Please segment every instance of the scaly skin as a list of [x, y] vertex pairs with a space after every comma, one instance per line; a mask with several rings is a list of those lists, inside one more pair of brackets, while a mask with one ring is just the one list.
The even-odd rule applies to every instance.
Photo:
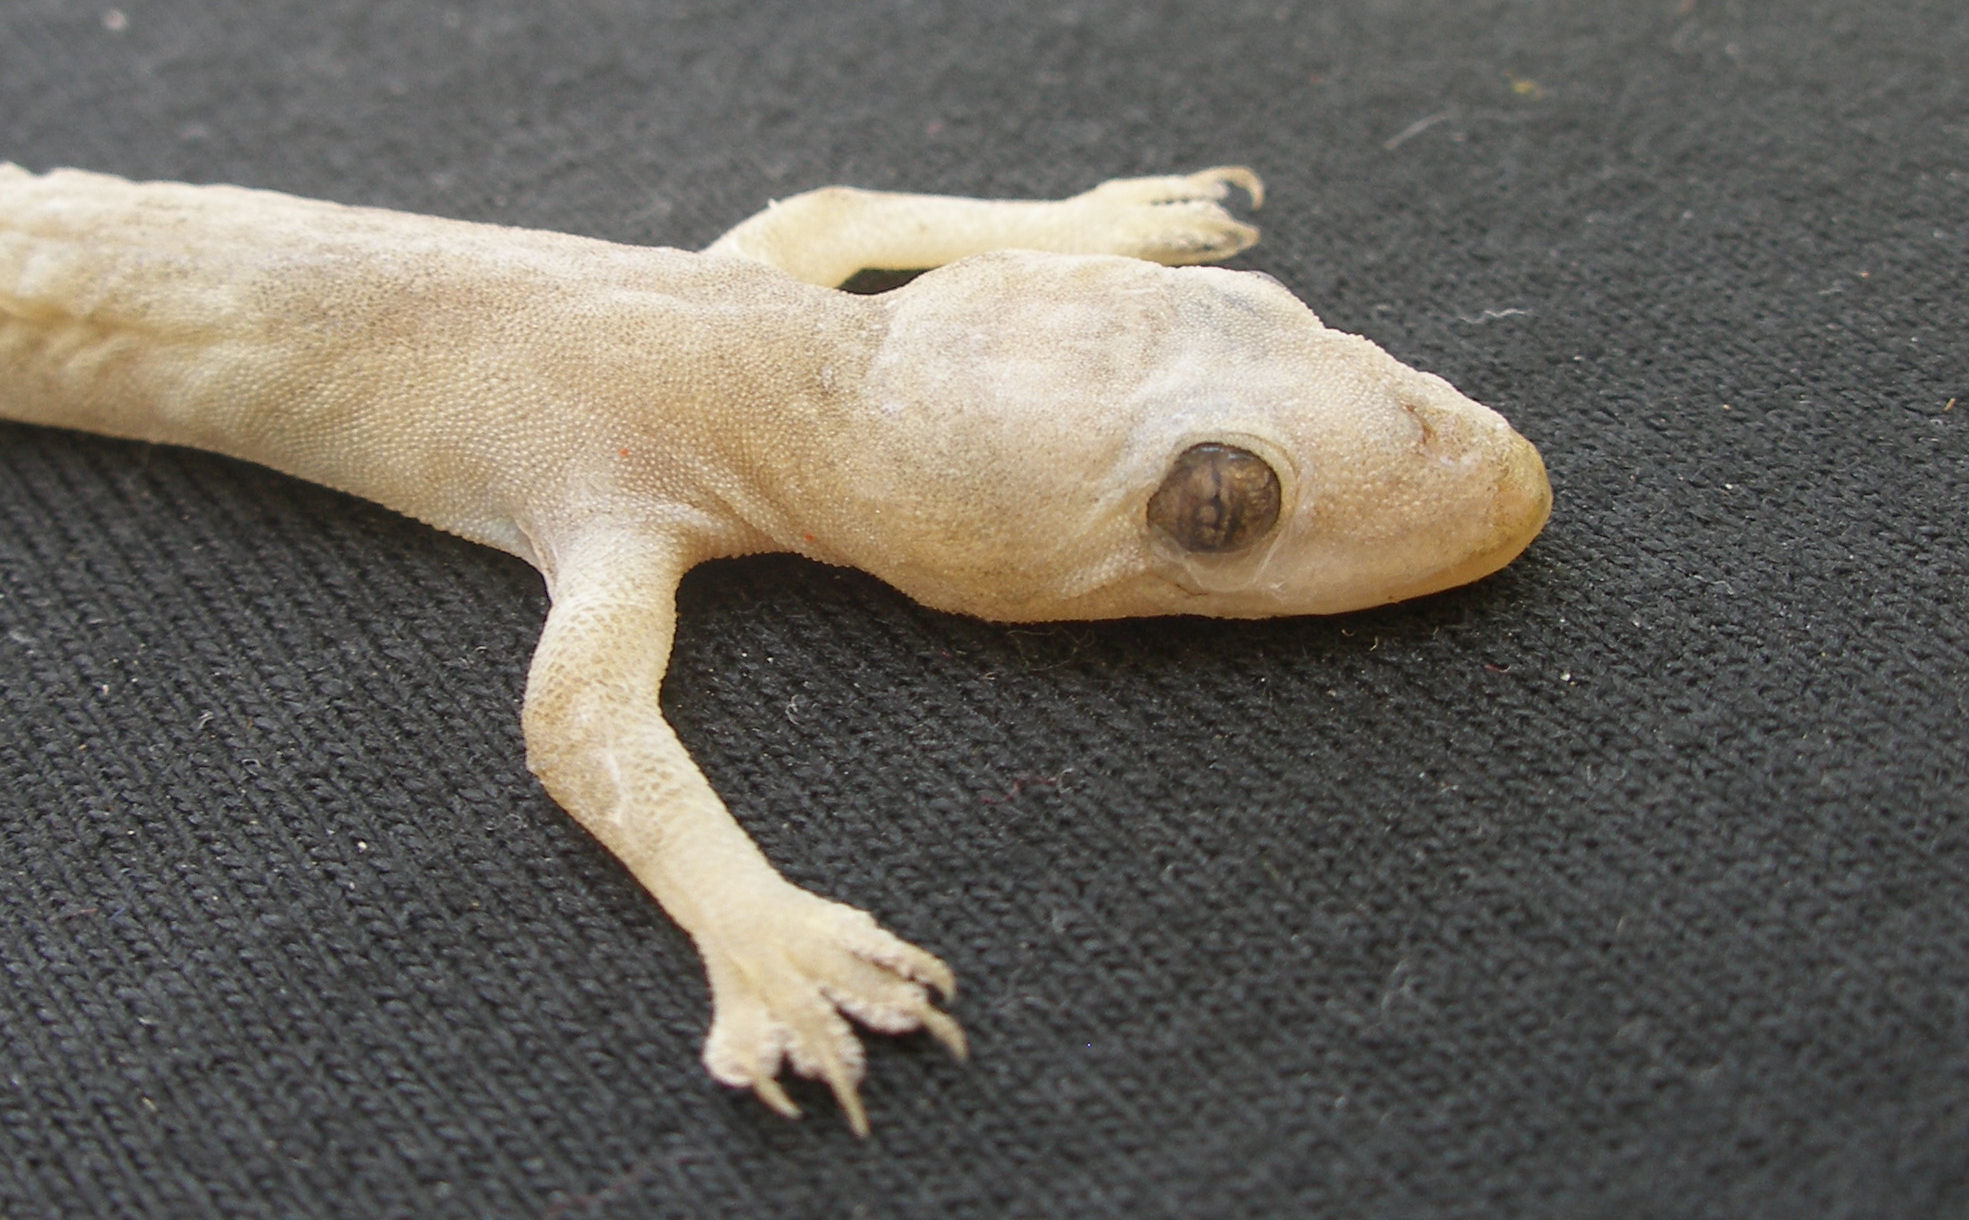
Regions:
[[[1007, 621], [1184, 613], [1231, 617], [1341, 612], [1475, 581], [1515, 558], [1545, 523], [1551, 496], [1537, 452], [1497, 415], [1359, 338], [1333, 331], [1267, 277], [1185, 265], [1231, 256], [1257, 238], [1219, 205], [1232, 185], [1259, 199], [1259, 179], [1240, 167], [1107, 183], [1065, 201], [992, 202], [827, 188], [774, 205], [698, 255], [330, 204], [235, 188], [138, 183], [71, 170], [40, 176], [0, 164], [0, 417], [225, 452], [351, 492], [529, 560], [546, 575], [553, 604], [529, 677], [524, 713], [529, 764], [555, 798], [622, 860], [700, 947], [715, 1001], [704, 1060], [714, 1076], [795, 1115], [776, 1078], [783, 1067], [827, 1081], [859, 1133], [861, 1050], [848, 1018], [885, 1033], [924, 1028], [962, 1057], [963, 1032], [931, 999], [952, 994], [951, 971], [856, 910], [795, 888], [773, 869], [708, 785], [657, 709], [680, 577], [703, 559], [777, 549], [870, 570], [930, 606]], [[1254, 490], [1227, 490], [1206, 461], [1188, 495], [1152, 501], [1180, 454], [1233, 447]], [[887, 295], [861, 298], [830, 287], [861, 268], [940, 267]]]

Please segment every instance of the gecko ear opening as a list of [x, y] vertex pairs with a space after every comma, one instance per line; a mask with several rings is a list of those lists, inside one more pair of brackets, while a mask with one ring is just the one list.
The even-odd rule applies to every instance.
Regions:
[[1148, 524], [1191, 553], [1222, 554], [1245, 549], [1269, 532], [1277, 522], [1281, 503], [1280, 483], [1275, 472], [1263, 459], [1245, 449], [1218, 443], [1201, 443], [1180, 453], [1146, 508]]

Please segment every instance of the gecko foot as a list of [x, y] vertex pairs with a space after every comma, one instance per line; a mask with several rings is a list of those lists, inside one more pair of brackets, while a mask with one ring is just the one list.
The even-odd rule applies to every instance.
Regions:
[[1233, 186], [1246, 193], [1254, 210], [1263, 203], [1263, 183], [1249, 168], [1227, 165], [1188, 175], [1110, 180], [1065, 202], [1081, 214], [1083, 231], [1100, 236], [1096, 244], [1111, 252], [1172, 265], [1194, 264], [1228, 258], [1256, 243], [1259, 230], [1232, 217], [1221, 205]]
[[851, 1017], [876, 1032], [897, 1034], [923, 1028], [961, 1060], [968, 1052], [959, 1023], [932, 1003], [931, 989], [946, 1001], [954, 992], [954, 976], [941, 960], [885, 931], [866, 913], [790, 886], [699, 940], [713, 992], [714, 1014], [703, 1057], [711, 1076], [728, 1085], [751, 1088], [766, 1105], [784, 1116], [799, 1117], [799, 1110], [776, 1080], [783, 1065], [830, 1086], [855, 1134], [866, 1136], [870, 1128], [857, 1092], [864, 1070], [864, 1051], [846, 1018]]

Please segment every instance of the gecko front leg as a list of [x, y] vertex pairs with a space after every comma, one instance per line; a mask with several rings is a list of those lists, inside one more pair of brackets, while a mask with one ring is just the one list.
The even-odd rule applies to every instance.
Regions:
[[657, 700], [674, 633], [674, 595], [679, 578], [696, 557], [685, 548], [634, 530], [591, 536], [554, 553], [551, 611], [529, 674], [523, 715], [529, 766], [558, 801], [624, 863], [695, 942], [705, 962], [715, 1011], [703, 1058], [713, 1077], [752, 1090], [772, 1109], [792, 1117], [799, 1112], [776, 1079], [783, 1065], [829, 1084], [857, 1135], [869, 1132], [857, 1089], [863, 1070], [862, 1049], [846, 1017], [885, 1034], [924, 1028], [961, 1059], [967, 1049], [959, 1023], [933, 1005], [930, 991], [950, 997], [954, 978], [942, 961], [890, 934], [859, 909], [817, 897], [785, 880], [731, 816], [662, 717]]
[[810, 191], [778, 202], [735, 227], [704, 251], [770, 264], [805, 282], [836, 286], [863, 270], [918, 270], [936, 267], [970, 255], [1010, 248], [1058, 253], [1123, 255], [1175, 266], [1211, 262], [1231, 257], [1258, 241], [1258, 230], [1232, 217], [1221, 205], [1233, 186], [1247, 193], [1254, 209], [1263, 202], [1263, 183], [1251, 169], [1231, 165], [1188, 174], [1112, 180], [1063, 200], [992, 200], [872, 191], [838, 186]]

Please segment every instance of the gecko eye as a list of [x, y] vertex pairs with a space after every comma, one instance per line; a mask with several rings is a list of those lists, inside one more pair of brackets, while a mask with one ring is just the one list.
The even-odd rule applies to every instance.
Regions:
[[1280, 508], [1280, 486], [1275, 472], [1260, 458], [1247, 450], [1214, 442], [1192, 446], [1180, 454], [1147, 506], [1147, 522], [1189, 552], [1222, 553], [1243, 549], [1268, 532], [1276, 522]]

